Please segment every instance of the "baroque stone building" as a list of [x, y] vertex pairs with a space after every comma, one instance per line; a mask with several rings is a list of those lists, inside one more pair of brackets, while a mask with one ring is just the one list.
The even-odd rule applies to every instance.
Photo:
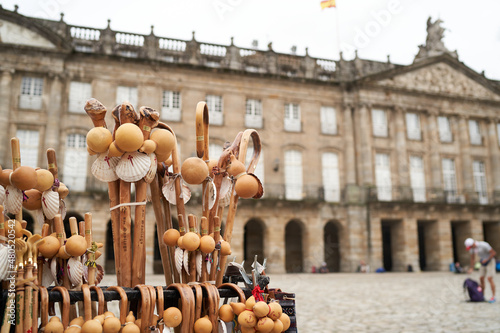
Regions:
[[[500, 84], [470, 69], [443, 46], [440, 22], [428, 22], [428, 38], [411, 65], [404, 65], [359, 59], [336, 61], [274, 52], [270, 43], [267, 50], [241, 48], [234, 45], [216, 45], [192, 40], [181, 40], [156, 36], [152, 28], [149, 36], [111, 30], [110, 25], [103, 29], [76, 26], [60, 21], [43, 20], [0, 8], [0, 161], [3, 167], [11, 166], [9, 139], [15, 135], [21, 139], [23, 164], [46, 167], [45, 149], [54, 148], [57, 152], [60, 178], [72, 190], [66, 201], [69, 215], [81, 219], [85, 212], [93, 212], [95, 240], [108, 240], [102, 261], [108, 270], [113, 270], [106, 186], [98, 182], [89, 171], [94, 158], [87, 155], [85, 137], [92, 124], [82, 108], [88, 98], [95, 97], [110, 109], [127, 99], [135, 106], [147, 105], [156, 109], [177, 134], [182, 160], [195, 154], [195, 106], [201, 100], [207, 101], [210, 112], [210, 156], [217, 157], [226, 141], [232, 141], [238, 132], [248, 128], [258, 129], [263, 143], [263, 151], [257, 172], [264, 185], [265, 195], [261, 200], [240, 200], [232, 242], [233, 252], [238, 260], [268, 257], [268, 273], [308, 271], [325, 260], [331, 271], [354, 272], [361, 260], [394, 271], [405, 271], [410, 264], [416, 270], [447, 270], [451, 262], [469, 263], [462, 241], [469, 236], [490, 242], [494, 248], [500, 249]], [[159, 266], [153, 210], [148, 204], [147, 233], [148, 272], [156, 271]], [[200, 190], [193, 189], [195, 194], [187, 208], [189, 212], [200, 214]], [[33, 215], [26, 210], [24, 216], [31, 221]], [[41, 229], [30, 221], [30, 228]]]

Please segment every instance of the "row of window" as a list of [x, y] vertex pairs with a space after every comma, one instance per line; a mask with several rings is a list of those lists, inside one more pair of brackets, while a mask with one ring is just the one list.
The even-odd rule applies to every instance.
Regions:
[[[19, 107], [25, 109], [42, 109], [43, 78], [23, 77], [22, 80]], [[68, 111], [77, 113], [82, 112], [86, 101], [92, 96], [92, 89], [90, 83], [71, 81], [70, 86]], [[164, 90], [162, 95], [161, 118], [166, 121], [181, 121], [181, 92]], [[262, 101], [258, 99], [246, 99], [245, 127], [263, 128], [263, 114]], [[286, 103], [284, 109], [284, 130], [292, 132], [301, 132], [301, 114], [299, 104]], [[321, 133], [333, 135], [337, 134], [337, 119], [335, 107], [324, 106], [320, 108]], [[223, 125], [223, 103], [222, 96], [206, 94], [206, 100], [210, 114], [210, 122], [214, 125]], [[386, 111], [378, 109], [372, 109], [372, 127], [373, 135], [377, 137], [388, 137], [388, 123]], [[406, 112], [406, 120], [407, 138], [411, 140], [422, 140], [422, 133], [419, 114], [411, 112]], [[126, 100], [138, 106], [138, 91], [136, 87], [117, 86], [116, 103], [118, 104]], [[440, 142], [451, 143], [453, 139], [449, 118], [440, 115], [437, 119]], [[468, 123], [470, 143], [476, 145], [482, 145], [482, 135], [479, 121], [471, 119]], [[500, 144], [500, 124], [498, 124], [498, 139]]]

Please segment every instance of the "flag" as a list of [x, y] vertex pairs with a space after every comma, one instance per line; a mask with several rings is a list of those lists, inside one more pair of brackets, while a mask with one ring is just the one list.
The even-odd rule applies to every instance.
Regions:
[[334, 0], [325, 0], [321, 1], [321, 9], [336, 7], [336, 1]]

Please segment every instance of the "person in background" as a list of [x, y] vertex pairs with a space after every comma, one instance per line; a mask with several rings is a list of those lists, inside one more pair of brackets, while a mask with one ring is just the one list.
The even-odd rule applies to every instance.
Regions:
[[327, 273], [329, 272], [326, 262], [322, 262], [322, 263], [319, 269], [319, 273]]
[[471, 255], [470, 267], [468, 271], [469, 275], [473, 270], [474, 265], [475, 261], [475, 255], [477, 254], [479, 258], [481, 266], [479, 271], [480, 275], [480, 284], [484, 293], [485, 289], [485, 277], [487, 278], [490, 284], [492, 291], [492, 296], [489, 302], [492, 303], [496, 301], [495, 295], [496, 287], [493, 279], [495, 272], [496, 263], [494, 258], [497, 252], [486, 242], [482, 241], [476, 241], [471, 238], [467, 238], [464, 244], [467, 250]]

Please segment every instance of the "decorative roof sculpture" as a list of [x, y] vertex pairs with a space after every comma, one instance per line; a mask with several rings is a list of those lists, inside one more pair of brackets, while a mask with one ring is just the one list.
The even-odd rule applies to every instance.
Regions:
[[451, 51], [446, 48], [443, 42], [444, 33], [446, 29], [441, 26], [444, 21], [438, 19], [432, 23], [430, 16], [427, 21], [427, 32], [426, 45], [419, 45], [419, 51], [415, 58], [415, 62], [416, 61], [429, 57], [436, 56], [443, 54], [448, 54], [458, 59], [458, 55], [456, 51]]

